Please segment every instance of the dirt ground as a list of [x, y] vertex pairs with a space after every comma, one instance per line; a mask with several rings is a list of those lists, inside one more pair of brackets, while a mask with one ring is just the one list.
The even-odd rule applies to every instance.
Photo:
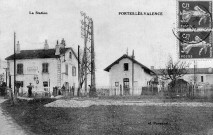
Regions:
[[[154, 102], [145, 102], [141, 104], [151, 104], [149, 105], [136, 105], [132, 100], [126, 104], [122, 104], [116, 105], [114, 100], [110, 100], [112, 104], [108, 105], [102, 105], [104, 104], [96, 105], [92, 104], [84, 100], [79, 100], [73, 101], [65, 100], [63, 101], [79, 104], [84, 104], [84, 107], [73, 107], [75, 108], [67, 107], [45, 107], [44, 105], [55, 102], [52, 100], [47, 99], [43, 100], [38, 100], [28, 102], [24, 101], [20, 101], [18, 106], [12, 107], [7, 107], [8, 102], [4, 102], [2, 105], [4, 110], [5, 110], [15, 119], [17, 123], [23, 127], [27, 127], [27, 129], [36, 134], [43, 135], [49, 134], [50, 135], [54, 134], [63, 135], [67, 134], [72, 135], [72, 134], [85, 135], [100, 135], [104, 134], [117, 135], [143, 135], [147, 134], [168, 135], [192, 135], [213, 134], [213, 106], [203, 105], [206, 103], [202, 103], [195, 106], [181, 105], [169, 105], [165, 106], [161, 105], [158, 105]], [[150, 105], [154, 103], [157, 105]]]
[[[11, 117], [6, 114], [1, 107], [1, 104], [0, 106], [0, 135], [27, 135], [27, 133], [15, 122], [14, 121]], [[5, 101], [7, 101], [2, 97], [0, 97], [0, 104]]]

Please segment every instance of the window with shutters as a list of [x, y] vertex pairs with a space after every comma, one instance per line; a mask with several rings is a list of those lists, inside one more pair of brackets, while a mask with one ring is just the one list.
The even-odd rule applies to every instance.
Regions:
[[204, 82], [203, 76], [201, 76], [201, 82]]
[[68, 75], [68, 64], [66, 64], [65, 67], [65, 74]]
[[49, 85], [48, 81], [44, 81], [43, 84], [44, 91], [47, 92], [49, 91]]
[[74, 65], [72, 68], [72, 76], [76, 76], [76, 67]]
[[48, 73], [48, 63], [43, 63], [42, 66], [42, 73]]
[[23, 64], [17, 64], [17, 74], [23, 74]]

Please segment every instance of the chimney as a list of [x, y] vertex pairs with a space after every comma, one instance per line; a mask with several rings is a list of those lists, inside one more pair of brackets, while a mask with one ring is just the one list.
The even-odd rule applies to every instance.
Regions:
[[151, 70], [154, 70], [154, 66], [151, 66]]
[[65, 43], [64, 37], [61, 41], [60, 48], [65, 48], [66, 44]]
[[134, 50], [132, 52], [132, 59], [135, 59]]
[[16, 52], [17, 54], [20, 53], [20, 46], [19, 41], [17, 41], [16, 48]]
[[55, 55], [60, 55], [60, 46], [58, 44], [58, 39], [57, 41], [57, 45], [55, 47]]
[[47, 50], [49, 49], [49, 46], [47, 40], [45, 40], [44, 49]]

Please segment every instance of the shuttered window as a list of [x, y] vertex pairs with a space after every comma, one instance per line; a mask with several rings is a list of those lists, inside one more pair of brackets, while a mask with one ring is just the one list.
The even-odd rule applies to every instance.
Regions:
[[76, 76], [76, 67], [74, 65], [72, 68], [72, 76]]
[[23, 74], [23, 64], [17, 64], [17, 74]]
[[68, 75], [68, 64], [66, 64], [65, 69], [65, 74]]
[[42, 72], [44, 73], [48, 73], [48, 63], [43, 63], [42, 66]]

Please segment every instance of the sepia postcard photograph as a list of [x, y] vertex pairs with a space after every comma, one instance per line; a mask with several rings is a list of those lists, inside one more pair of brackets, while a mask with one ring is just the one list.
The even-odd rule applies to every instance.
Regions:
[[213, 8], [213, 0], [93, 0], [0, 0], [0, 131], [0, 135], [213, 135], [213, 27], [212, 18]]

